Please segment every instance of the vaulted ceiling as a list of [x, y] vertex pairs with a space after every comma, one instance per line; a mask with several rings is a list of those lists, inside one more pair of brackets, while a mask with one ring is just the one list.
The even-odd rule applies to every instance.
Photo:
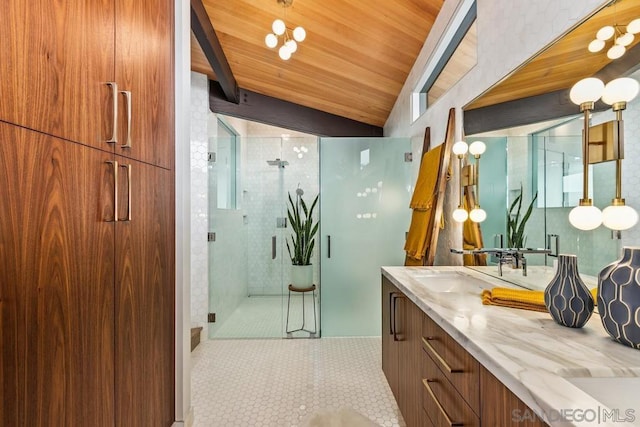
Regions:
[[[241, 88], [376, 126], [383, 126], [437, 16], [444, 0], [371, 0], [296, 0], [286, 10], [275, 0], [202, 0], [236, 81]], [[289, 61], [280, 60], [277, 49], [268, 49], [264, 40], [275, 18], [284, 18], [288, 27], [303, 26], [307, 33], [306, 40], [298, 45], [298, 50]], [[215, 81], [216, 77], [196, 40], [192, 35], [192, 70], [207, 74]]]

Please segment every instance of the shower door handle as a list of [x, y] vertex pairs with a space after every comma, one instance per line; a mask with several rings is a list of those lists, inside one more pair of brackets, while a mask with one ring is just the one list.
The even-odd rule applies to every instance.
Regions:
[[555, 253], [549, 253], [549, 256], [554, 257], [558, 257], [559, 251], [559, 235], [557, 234], [547, 234], [547, 245], [546, 249], [551, 250], [551, 245], [552, 239], [555, 239]]
[[274, 234], [274, 236], [272, 236], [272, 260], [275, 259], [276, 259], [276, 248], [277, 244], [276, 243], [277, 238]]
[[331, 236], [329, 235], [327, 235], [327, 258], [331, 258]]

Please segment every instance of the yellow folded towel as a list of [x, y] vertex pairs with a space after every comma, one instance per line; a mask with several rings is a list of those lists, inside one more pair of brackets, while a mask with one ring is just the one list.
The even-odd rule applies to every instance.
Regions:
[[522, 290], [496, 287], [490, 290], [488, 289], [482, 291], [482, 301], [484, 305], [494, 305], [543, 312], [548, 312], [544, 302], [544, 291]]
[[[483, 305], [492, 305], [543, 312], [548, 312], [544, 300], [544, 291], [526, 290], [496, 287], [496, 288], [483, 290], [481, 294]], [[597, 303], [597, 287], [590, 290], [595, 303]]]

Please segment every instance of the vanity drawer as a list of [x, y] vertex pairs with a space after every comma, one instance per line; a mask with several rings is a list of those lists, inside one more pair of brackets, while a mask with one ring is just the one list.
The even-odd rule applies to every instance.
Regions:
[[436, 366], [436, 362], [423, 351], [422, 381], [423, 385], [422, 396], [423, 408], [435, 426], [463, 426], [480, 427], [480, 421], [478, 416], [465, 401], [440, 369]]
[[469, 353], [448, 334], [429, 317], [425, 313], [423, 317], [422, 334], [422, 346], [424, 351], [437, 367], [445, 378], [450, 382], [474, 411], [480, 414], [479, 389], [480, 379], [479, 375], [480, 365]]

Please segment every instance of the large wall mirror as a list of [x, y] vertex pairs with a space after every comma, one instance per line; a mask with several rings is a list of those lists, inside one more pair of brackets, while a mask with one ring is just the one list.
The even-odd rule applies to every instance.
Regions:
[[[479, 194], [488, 217], [481, 226], [485, 247], [494, 247], [506, 241], [508, 208], [522, 190], [523, 210], [533, 201], [532, 213], [526, 225], [526, 247], [544, 248], [558, 241], [560, 253], [578, 254], [580, 273], [594, 276], [607, 264], [617, 259], [623, 244], [640, 245], [640, 240], [633, 242], [637, 229], [616, 233], [602, 226], [587, 232], [572, 227], [568, 220], [568, 214], [582, 196], [582, 118], [579, 107], [569, 100], [569, 89], [582, 78], [595, 76], [606, 82], [618, 77], [630, 76], [640, 81], [640, 34], [627, 46], [625, 54], [614, 60], [607, 56], [610, 40], [602, 51], [593, 54], [587, 48], [602, 26], [618, 24], [623, 32], [626, 24], [640, 17], [640, 3], [636, 0], [617, 0], [606, 5], [529, 60], [500, 82], [464, 107], [464, 128], [467, 141], [482, 140], [487, 144], [487, 151], [482, 160]], [[610, 204], [615, 192], [615, 162], [590, 165], [589, 181], [590, 195], [596, 206], [603, 208]], [[599, 101], [592, 115], [592, 125], [614, 119], [614, 115], [609, 106]], [[631, 119], [640, 120], [640, 103], [637, 99], [629, 104], [625, 113], [625, 127], [634, 126]], [[552, 265], [555, 257], [544, 255], [530, 255], [529, 265]], [[626, 150], [625, 160], [627, 167], [640, 161], [640, 150]], [[632, 144], [640, 145], [639, 132], [627, 129], [625, 137], [627, 148]], [[628, 202], [635, 189], [628, 185], [626, 190]]]

